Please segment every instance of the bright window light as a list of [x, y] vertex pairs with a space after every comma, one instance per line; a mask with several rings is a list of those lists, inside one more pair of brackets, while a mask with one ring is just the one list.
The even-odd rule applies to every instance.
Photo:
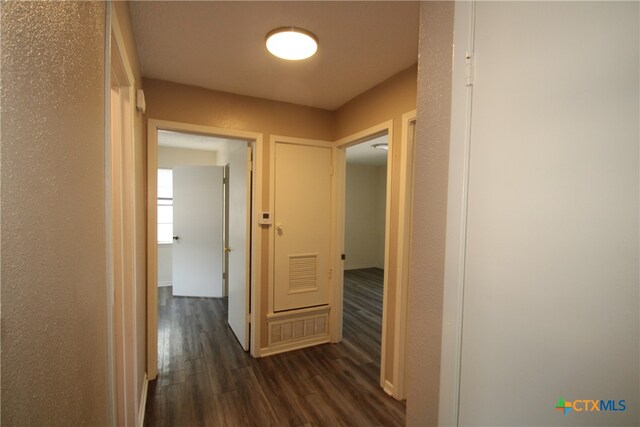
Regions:
[[157, 216], [157, 235], [158, 243], [173, 243], [173, 194], [172, 171], [171, 169], [158, 169], [158, 184], [157, 191], [158, 195]]

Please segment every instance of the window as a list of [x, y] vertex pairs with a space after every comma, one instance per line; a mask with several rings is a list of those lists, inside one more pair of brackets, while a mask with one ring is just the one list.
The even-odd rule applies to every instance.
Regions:
[[157, 235], [158, 243], [172, 243], [173, 239], [173, 194], [172, 173], [172, 169], [158, 169], [158, 177], [157, 181], [158, 185], [157, 193], [158, 197], [157, 216]]

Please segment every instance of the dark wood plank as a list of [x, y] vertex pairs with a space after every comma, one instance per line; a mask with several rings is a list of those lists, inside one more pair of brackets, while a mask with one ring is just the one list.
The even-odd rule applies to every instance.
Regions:
[[345, 271], [344, 278], [343, 325], [343, 340], [365, 356], [368, 360], [379, 368], [381, 352], [382, 311], [384, 271], [376, 268], [368, 268], [369, 269], [349, 270]]
[[404, 426], [405, 405], [389, 397], [378, 387], [382, 297], [382, 272], [375, 269], [348, 271], [345, 275], [344, 343], [323, 345], [255, 360], [243, 351], [226, 322], [228, 302], [224, 299], [172, 297], [170, 287], [159, 289], [158, 379], [150, 382], [145, 417], [145, 426]]

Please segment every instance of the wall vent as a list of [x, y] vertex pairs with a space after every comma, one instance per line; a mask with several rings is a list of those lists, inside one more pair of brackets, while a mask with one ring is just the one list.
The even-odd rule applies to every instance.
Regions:
[[307, 255], [289, 255], [289, 294], [315, 291], [318, 290], [317, 271], [317, 254], [311, 254]]
[[327, 327], [327, 313], [321, 315], [317, 315], [274, 322], [270, 323], [269, 346], [275, 346], [282, 345], [309, 338], [328, 334]]

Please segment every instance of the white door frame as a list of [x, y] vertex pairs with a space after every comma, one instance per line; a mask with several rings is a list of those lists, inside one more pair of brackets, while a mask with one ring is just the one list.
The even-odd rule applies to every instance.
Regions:
[[[275, 135], [271, 135], [269, 142], [269, 150], [270, 156], [269, 160], [270, 174], [269, 192], [270, 196], [269, 201], [269, 210], [273, 216], [275, 212], [275, 176], [276, 160], [275, 156], [276, 148], [276, 143], [281, 143], [308, 146], [312, 146], [328, 148], [332, 150], [332, 166], [333, 164], [333, 152], [332, 143], [327, 141]], [[269, 248], [268, 275], [269, 279], [268, 288], [268, 315], [274, 315], [274, 300], [275, 250], [275, 223], [269, 227]], [[332, 264], [331, 260], [336, 254], [334, 239], [330, 239], [329, 252], [329, 267], [331, 268]], [[329, 278], [329, 301], [332, 301], [331, 293], [334, 286], [335, 277]], [[334, 216], [330, 221], [330, 228], [334, 227]], [[334, 180], [332, 177], [332, 188], [334, 184]], [[262, 353], [268, 353], [266, 350]]]
[[388, 134], [387, 173], [386, 185], [387, 185], [385, 209], [385, 244], [383, 294], [382, 327], [380, 371], [380, 386], [390, 394], [393, 394], [392, 387], [386, 380], [386, 348], [388, 316], [389, 268], [389, 243], [391, 199], [392, 188], [391, 183], [393, 171], [392, 163], [394, 146], [393, 139], [393, 120], [390, 120], [336, 141], [334, 148], [335, 182], [334, 192], [336, 196], [334, 237], [339, 249], [334, 256], [334, 268], [335, 274], [332, 298], [332, 309], [330, 313], [331, 335], [331, 342], [342, 342], [343, 310], [344, 264], [341, 256], [344, 252], [344, 224], [346, 176], [346, 149], [349, 147], [383, 134]]
[[396, 315], [394, 331], [394, 349], [393, 396], [400, 400], [406, 399], [406, 357], [408, 296], [410, 269], [411, 239], [412, 205], [414, 161], [415, 135], [411, 123], [416, 121], [417, 111], [413, 111], [403, 114], [402, 121], [401, 145], [402, 145], [399, 176], [398, 213], [398, 244], [396, 258], [396, 288], [395, 311]]
[[147, 129], [147, 252], [147, 365], [148, 376], [150, 380], [155, 379], [157, 375], [158, 354], [157, 350], [158, 330], [157, 238], [157, 213], [155, 207], [157, 203], [157, 170], [158, 164], [157, 153], [158, 149], [157, 138], [158, 130], [163, 130], [213, 136], [237, 140], [244, 143], [248, 141], [253, 143], [253, 167], [251, 211], [252, 212], [251, 257], [250, 301], [252, 309], [250, 315], [250, 347], [251, 355], [255, 357], [259, 355], [260, 331], [260, 292], [256, 292], [261, 286], [261, 268], [262, 262], [261, 239], [261, 232], [257, 216], [262, 204], [262, 175], [263, 139], [260, 133], [250, 132], [154, 119], [149, 119]]
[[[407, 312], [408, 289], [410, 261], [411, 214], [413, 181], [413, 164], [414, 142], [410, 135], [410, 123], [416, 120], [416, 110], [403, 114], [401, 122], [401, 141], [394, 141], [394, 120], [387, 121], [336, 141], [334, 148], [334, 172], [335, 216], [334, 239], [337, 243], [338, 249], [334, 255], [334, 285], [331, 299], [332, 307], [330, 314], [331, 342], [340, 342], [342, 338], [343, 312], [343, 263], [341, 256], [344, 252], [344, 211], [346, 180], [346, 148], [385, 133], [388, 134], [387, 191], [385, 226], [385, 248], [380, 376], [380, 386], [389, 394], [399, 400], [405, 399]], [[389, 236], [391, 225], [392, 181], [395, 176], [399, 180], [397, 249], [396, 260], [396, 277], [389, 277], [390, 252], [389, 247]], [[391, 376], [392, 382], [387, 381], [386, 362], [387, 326], [389, 313], [388, 298], [390, 280], [395, 280], [395, 308], [393, 352], [394, 362]], [[394, 170], [393, 163], [394, 150], [400, 150], [400, 167]]]
[[457, 2], [455, 4], [454, 29], [454, 51], [452, 77], [452, 88], [447, 209], [445, 265], [440, 376], [439, 407], [439, 425], [458, 426], [458, 420], [462, 340], [462, 324], [467, 224], [468, 189], [471, 119], [471, 107], [473, 87], [466, 82], [466, 54], [473, 55], [474, 43], [475, 2]]
[[107, 44], [108, 60], [106, 64], [107, 71], [108, 125], [109, 137], [107, 141], [107, 181], [108, 275], [108, 344], [110, 416], [111, 425], [138, 425], [143, 412], [146, 381], [143, 385], [143, 396], [137, 395], [139, 384], [139, 375], [137, 364], [139, 350], [136, 339], [137, 324], [136, 247], [135, 153], [134, 134], [135, 100], [135, 79], [130, 65], [117, 15], [109, 3], [108, 14], [110, 24]]

